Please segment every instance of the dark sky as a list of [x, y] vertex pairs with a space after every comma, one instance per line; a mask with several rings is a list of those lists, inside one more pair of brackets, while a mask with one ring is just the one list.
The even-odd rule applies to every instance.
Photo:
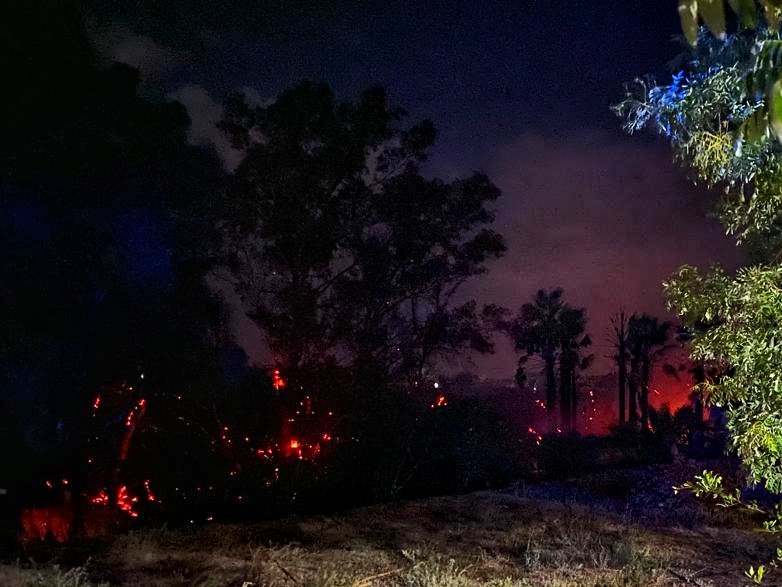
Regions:
[[[673, 162], [665, 144], [649, 136], [627, 137], [608, 106], [622, 97], [622, 84], [645, 72], [667, 77], [666, 64], [677, 52], [678, 19], [675, 0], [595, 0], [588, 2], [450, 0], [446, 2], [265, 2], [254, 0], [197, 3], [181, 0], [120, 3], [108, 0], [91, 0], [87, 10], [92, 35], [104, 56], [140, 67], [147, 93], [175, 97], [187, 106], [193, 120], [191, 141], [214, 143], [229, 168], [237, 159], [214, 128], [225, 93], [241, 89], [260, 102], [271, 100], [279, 91], [306, 78], [327, 81], [341, 98], [352, 98], [369, 84], [385, 85], [394, 104], [404, 107], [413, 118], [431, 117], [441, 133], [426, 172], [448, 178], [484, 170], [503, 191], [496, 227], [506, 236], [510, 248], [506, 258], [492, 265], [490, 273], [470, 285], [466, 294], [516, 309], [539, 288], [563, 286], [570, 302], [587, 307], [598, 361], [594, 371], [608, 370], [607, 318], [620, 307], [664, 315], [660, 283], [680, 264], [736, 263], [739, 253], [708, 214], [716, 196], [695, 188]], [[512, 349], [500, 343], [495, 357], [475, 359], [473, 370], [492, 377], [511, 377], [515, 367]], [[256, 355], [261, 348], [258, 335], [245, 326], [237, 329], [238, 340]]]

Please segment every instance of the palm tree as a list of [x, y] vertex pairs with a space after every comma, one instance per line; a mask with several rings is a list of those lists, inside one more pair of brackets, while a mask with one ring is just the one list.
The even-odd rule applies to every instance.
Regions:
[[648, 398], [653, 360], [672, 346], [668, 343], [670, 335], [671, 326], [670, 322], [661, 322], [657, 319], [646, 314], [631, 316], [628, 322], [628, 340], [630, 352], [630, 361], [631, 369], [629, 381], [630, 385], [630, 415], [631, 421], [636, 421], [635, 402], [636, 396], [640, 405], [641, 427], [646, 430], [648, 424]]
[[[516, 349], [525, 353], [519, 360], [519, 370], [523, 373], [523, 366], [529, 356], [537, 354], [543, 359], [546, 382], [546, 409], [552, 424], [555, 417], [556, 393], [556, 377], [555, 370], [560, 344], [560, 314], [566, 306], [562, 300], [563, 290], [558, 288], [549, 292], [542, 290], [538, 291], [533, 302], [524, 304], [521, 308], [517, 317], [510, 325], [510, 333], [514, 341]], [[524, 378], [517, 376], [519, 380]]]
[[552, 429], [556, 428], [557, 379], [556, 368], [559, 367], [559, 411], [561, 426], [568, 431], [574, 430], [577, 410], [576, 384], [577, 372], [586, 368], [591, 361], [591, 357], [583, 357], [581, 351], [592, 343], [589, 337], [584, 335], [586, 318], [584, 309], [574, 309], [563, 302], [563, 290], [558, 288], [551, 291], [539, 290], [533, 302], [522, 305], [517, 318], [510, 323], [510, 332], [517, 350], [525, 352], [520, 358], [516, 381], [521, 383], [525, 380], [524, 365], [531, 355], [539, 355], [543, 361], [546, 381], [546, 407]]
[[586, 319], [585, 310], [582, 308], [576, 309], [565, 306], [561, 311], [559, 316], [560, 348], [560, 405], [562, 426], [568, 432], [575, 432], [577, 427], [577, 375], [578, 371], [585, 369], [590, 365], [594, 355], [582, 356], [582, 350], [591, 345], [591, 340], [589, 336], [584, 334]]
[[627, 317], [623, 310], [611, 319], [614, 336], [613, 335], [613, 343], [617, 352], [614, 358], [618, 367], [618, 416], [619, 424], [622, 425], [626, 420], [627, 372], [628, 350]]

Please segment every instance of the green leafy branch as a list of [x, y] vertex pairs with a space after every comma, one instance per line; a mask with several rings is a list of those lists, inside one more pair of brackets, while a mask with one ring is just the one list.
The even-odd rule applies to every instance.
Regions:
[[[681, 491], [687, 491], [700, 498], [711, 499], [717, 507], [728, 509], [735, 509], [763, 517], [762, 527], [764, 531], [779, 536], [782, 532], [782, 504], [778, 503], [770, 509], [760, 506], [756, 500], [743, 500], [740, 488], [729, 489], [725, 487], [722, 476], [705, 469], [700, 475], [696, 475], [692, 481], [688, 481], [679, 486], [674, 486], [673, 490], [677, 494]], [[751, 566], [745, 571], [745, 575], [758, 585], [762, 582], [768, 569], [778, 567], [782, 561], [782, 547], [777, 547], [774, 559], [765, 565]]]
[[[756, 49], [754, 62], [745, 78], [747, 96], [765, 95], [767, 106], [750, 117], [740, 131], [739, 136], [755, 140], [772, 133], [778, 140], [782, 140], [782, 42], [778, 39], [769, 39], [759, 43]], [[678, 10], [684, 35], [691, 46], [695, 47], [698, 43], [698, 35], [701, 22], [717, 39], [726, 40], [727, 34], [725, 0], [679, 0]], [[774, 34], [778, 33], [782, 16], [782, 0], [727, 0], [742, 27], [752, 29], [764, 27]]]

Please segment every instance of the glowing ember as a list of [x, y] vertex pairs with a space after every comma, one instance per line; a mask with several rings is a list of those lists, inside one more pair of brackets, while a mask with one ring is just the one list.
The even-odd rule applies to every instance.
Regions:
[[146, 494], [147, 500], [152, 502], [157, 501], [157, 499], [150, 487], [150, 481], [145, 479], [144, 483], [144, 487]]
[[531, 435], [535, 438], [536, 445], [540, 445], [543, 439], [543, 436], [532, 427], [530, 426], [527, 431]]
[[272, 372], [272, 379], [273, 387], [278, 391], [285, 388], [287, 384], [285, 380], [282, 376], [279, 368], [275, 368]]
[[132, 439], [138, 422], [143, 416], [146, 410], [146, 401], [143, 397], [127, 415], [125, 423], [128, 429], [123, 437], [120, 449], [119, 459], [123, 463], [127, 457]]
[[128, 491], [127, 486], [123, 485], [118, 490], [117, 495], [116, 504], [120, 510], [135, 518], [138, 517], [138, 513], [133, 510], [134, 504], [138, 502], [138, 497], [131, 497]]
[[101, 489], [99, 493], [90, 499], [90, 502], [97, 505], [106, 506], [109, 504], [109, 497], [105, 490]]
[[136, 406], [129, 412], [126, 418], [125, 423], [127, 427], [132, 427], [133, 425], [136, 414], [139, 414], [139, 418], [145, 410], [146, 400], [143, 398], [138, 401]]

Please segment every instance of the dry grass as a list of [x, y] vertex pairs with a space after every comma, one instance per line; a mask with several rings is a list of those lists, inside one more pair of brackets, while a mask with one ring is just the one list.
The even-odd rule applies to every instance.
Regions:
[[335, 517], [320, 516], [250, 525], [212, 525], [193, 530], [149, 530], [120, 536], [84, 568], [66, 572], [56, 569], [27, 569], [17, 565], [0, 566], [0, 585], [40, 587], [94, 587], [101, 585], [164, 587], [196, 586], [311, 587], [575, 587], [666, 586], [678, 585], [733, 586], [746, 584], [741, 571], [770, 553], [771, 545], [764, 537], [742, 530], [724, 528], [680, 529], [672, 527], [648, 529], [622, 518], [576, 506], [495, 493], [484, 493], [368, 507]]
[[4, 587], [109, 587], [107, 583], [95, 582], [91, 580], [87, 571], [80, 566], [65, 570], [56, 565], [41, 567], [31, 566], [23, 566], [18, 563], [13, 565], [0, 565], [0, 584]]

